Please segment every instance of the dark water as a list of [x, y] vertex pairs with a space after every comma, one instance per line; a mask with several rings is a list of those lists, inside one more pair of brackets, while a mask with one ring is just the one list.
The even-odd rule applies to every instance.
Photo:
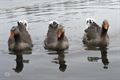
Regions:
[[[0, 0], [0, 80], [119, 80], [120, 78], [120, 34], [120, 0]], [[88, 17], [93, 17], [100, 26], [102, 22], [105, 18], [109, 21], [110, 27], [108, 32], [110, 39], [110, 45], [109, 45], [107, 50], [85, 50], [85, 48], [82, 43], [82, 38], [84, 31], [85, 27], [87, 29], [85, 21]], [[29, 31], [32, 37], [33, 43], [34, 45], [32, 53], [28, 54], [19, 55], [9, 54], [8, 48], [7, 46], [7, 42], [9, 35], [9, 31], [12, 26], [17, 24], [16, 22], [19, 20], [23, 20], [26, 19], [29, 23]], [[61, 24], [65, 26], [66, 34], [69, 40], [70, 46], [69, 50], [65, 51], [64, 55], [62, 52], [59, 56], [56, 52], [51, 52], [44, 50], [43, 45], [43, 41], [46, 35], [48, 28], [48, 23], [52, 20], [56, 20], [60, 22]], [[52, 53], [54, 54], [49, 54]]]

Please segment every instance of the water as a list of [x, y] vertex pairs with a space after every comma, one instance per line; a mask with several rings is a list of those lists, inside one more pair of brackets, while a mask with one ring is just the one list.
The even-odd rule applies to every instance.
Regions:
[[[120, 68], [119, 70], [120, 64], [119, 65], [120, 57], [120, 40], [119, 42], [120, 36], [120, 0], [58, 0], [5, 0], [1, 0], [0, 3], [0, 47], [1, 45], [0, 52], [0, 80], [119, 80]], [[84, 31], [87, 27], [86, 27], [85, 19], [89, 17], [93, 17], [100, 26], [105, 18], [109, 21], [110, 27], [108, 32], [110, 39], [110, 45], [108, 46], [107, 53], [106, 50], [104, 55], [101, 55], [101, 51], [99, 50], [85, 50], [85, 48], [82, 43], [82, 38]], [[31, 35], [33, 42], [34, 45], [33, 50], [31, 54], [27, 54], [19, 55], [9, 54], [7, 43], [9, 35], [9, 31], [12, 26], [17, 25], [16, 21], [20, 20], [24, 20], [25, 18], [29, 23], [29, 31]], [[43, 42], [45, 38], [48, 28], [48, 23], [52, 20], [56, 20], [60, 22], [61, 24], [65, 26], [65, 32], [69, 40], [70, 46], [69, 50], [65, 51], [65, 53], [59, 55], [55, 53], [57, 52], [51, 52], [44, 50], [43, 46]], [[101, 56], [105, 58], [101, 60]], [[49, 53], [54, 53], [52, 54]]]

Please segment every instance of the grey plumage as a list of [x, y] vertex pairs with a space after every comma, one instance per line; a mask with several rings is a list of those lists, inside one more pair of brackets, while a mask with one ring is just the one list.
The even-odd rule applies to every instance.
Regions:
[[60, 51], [58, 50], [63, 50], [68, 49], [69, 45], [67, 37], [66, 38], [65, 33], [63, 30], [63, 32], [60, 38], [58, 40], [57, 33], [57, 32], [59, 29], [64, 30], [63, 28], [63, 26], [58, 24], [57, 23], [53, 21], [53, 23], [49, 24], [49, 27], [46, 39], [44, 41], [44, 46], [45, 44], [44, 48], [46, 49]]
[[32, 44], [31, 36], [30, 35], [26, 29], [26, 26], [21, 23], [18, 22], [18, 26], [14, 26], [12, 27], [10, 32], [12, 33], [9, 38], [8, 41], [8, 46], [10, 51], [17, 51], [28, 50], [26, 49], [31, 50], [33, 45]]
[[[107, 33], [107, 30], [109, 30], [104, 28], [105, 26], [104, 25], [101, 27], [94, 22], [92, 23], [90, 23], [90, 25], [85, 31], [85, 33], [83, 37], [83, 42], [85, 46], [90, 47], [94, 47], [107, 46], [109, 43], [109, 37]], [[109, 28], [109, 25], [108, 26]]]

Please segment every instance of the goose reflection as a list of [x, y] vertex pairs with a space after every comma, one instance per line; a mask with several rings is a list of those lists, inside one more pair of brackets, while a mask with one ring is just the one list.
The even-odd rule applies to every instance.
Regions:
[[16, 67], [12, 69], [17, 73], [18, 73], [22, 72], [24, 67], [24, 63], [29, 63], [29, 60], [25, 60], [23, 57], [24, 54], [29, 55], [27, 54], [31, 54], [31, 52], [26, 52], [28, 53], [8, 53], [16, 56], [15, 62], [16, 60]]
[[103, 67], [104, 69], [108, 69], [109, 61], [107, 57], [107, 48], [105, 47], [100, 47], [101, 55], [101, 57], [88, 57], [88, 61], [92, 62], [96, 62], [101, 59], [102, 62], [104, 66]]
[[[62, 73], [63, 72], [65, 71], [67, 67], [65, 59], [65, 52], [63, 51], [57, 51], [57, 53], [54, 53], [55, 54], [59, 56], [56, 58], [55, 57], [53, 61], [52, 62], [52, 63], [59, 64], [59, 69]], [[50, 54], [54, 54], [52, 53], [48, 53]]]
[[24, 66], [23, 61], [23, 55], [16, 55], [16, 61], [15, 59], [16, 63], [16, 68], [13, 68], [14, 71], [18, 73], [22, 71]]
[[109, 62], [107, 56], [107, 48], [102, 47], [101, 50], [102, 63], [104, 64], [104, 68], [103, 66], [104, 69], [108, 69], [108, 66]]

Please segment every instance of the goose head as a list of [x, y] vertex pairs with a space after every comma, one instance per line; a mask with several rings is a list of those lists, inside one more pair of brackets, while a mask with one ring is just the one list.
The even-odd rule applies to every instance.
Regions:
[[21, 20], [17, 22], [19, 28], [22, 29], [22, 28], [28, 30], [28, 24], [27, 20]]
[[63, 38], [64, 36], [65, 31], [62, 25], [59, 25], [58, 29], [57, 30], [57, 36], [58, 40]]
[[10, 37], [14, 39], [16, 43], [17, 42], [20, 42], [21, 38], [20, 40], [20, 32], [18, 28], [19, 27], [13, 26], [10, 31]]
[[13, 26], [10, 31], [12, 37], [13, 35], [13, 37], [19, 34], [19, 29], [15, 26]]
[[50, 21], [49, 26], [49, 28], [56, 29], [58, 28], [59, 23], [57, 21], [53, 20], [54, 21]]
[[95, 21], [93, 18], [87, 18], [86, 21], [86, 23], [88, 26], [96, 22]]
[[107, 20], [104, 20], [102, 24], [101, 36], [105, 37], [107, 33], [109, 26], [109, 24]]
[[102, 24], [102, 28], [106, 30], [108, 30], [109, 26], [109, 24], [107, 20], [104, 20]]

